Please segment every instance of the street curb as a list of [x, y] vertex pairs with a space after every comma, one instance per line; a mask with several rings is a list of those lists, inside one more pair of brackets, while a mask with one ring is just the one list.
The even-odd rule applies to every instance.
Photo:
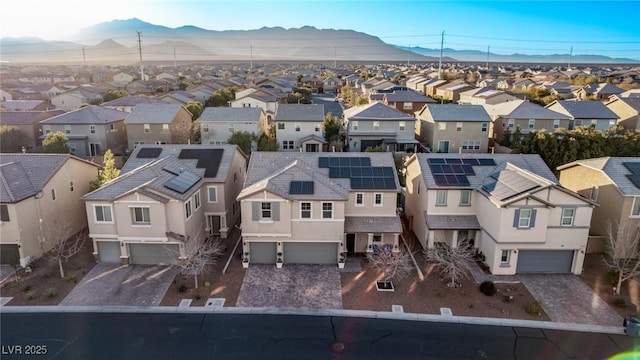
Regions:
[[585, 332], [624, 335], [624, 330], [622, 326], [610, 326], [590, 324], [568, 323], [528, 320], [458, 316], [447, 316], [431, 314], [424, 314], [357, 310], [328, 309], [312, 308], [235, 307], [216, 307], [212, 308], [196, 307], [147, 306], [3, 306], [0, 309], [0, 314], [6, 313], [127, 313], [216, 314], [235, 314], [242, 315], [251, 314], [274, 315], [330, 316], [345, 317], [352, 317], [429, 322], [512, 327], [533, 328], [548, 330], [559, 330]]

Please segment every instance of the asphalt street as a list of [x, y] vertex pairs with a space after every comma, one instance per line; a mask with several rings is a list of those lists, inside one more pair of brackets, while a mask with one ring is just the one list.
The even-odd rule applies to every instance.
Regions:
[[0, 318], [1, 326], [1, 359], [268, 359], [546, 359], [605, 359], [630, 350], [640, 344], [636, 338], [617, 335], [494, 326], [344, 317], [287, 315], [222, 314], [112, 313], [2, 313]]

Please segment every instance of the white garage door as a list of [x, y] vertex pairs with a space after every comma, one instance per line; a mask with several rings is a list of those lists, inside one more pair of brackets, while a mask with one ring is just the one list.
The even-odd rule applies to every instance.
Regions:
[[284, 263], [289, 264], [337, 264], [337, 243], [328, 243], [286, 242], [284, 245]]
[[250, 262], [256, 264], [276, 264], [276, 242], [250, 242]]
[[130, 264], [155, 265], [169, 265], [177, 262], [179, 255], [178, 245], [174, 244], [129, 244], [130, 258]]
[[96, 241], [99, 258], [101, 262], [110, 263], [120, 263], [120, 258], [121, 254], [120, 251], [120, 242], [116, 241]]
[[570, 250], [521, 250], [518, 256], [517, 273], [571, 273], [574, 251]]

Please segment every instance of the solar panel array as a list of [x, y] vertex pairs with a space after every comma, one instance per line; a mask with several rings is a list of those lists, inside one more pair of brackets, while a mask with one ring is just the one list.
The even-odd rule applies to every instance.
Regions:
[[481, 159], [471, 158], [429, 158], [427, 161], [434, 179], [434, 180], [438, 186], [471, 186], [467, 176], [475, 176], [475, 172], [472, 166], [495, 166], [496, 164], [493, 159], [480, 158]]
[[211, 178], [216, 176], [221, 162], [224, 149], [197, 149], [193, 148], [191, 149], [182, 149], [178, 157], [180, 159], [197, 159], [198, 161], [196, 165], [197, 168], [204, 168], [205, 172], [204, 176], [210, 178]]
[[530, 190], [541, 187], [539, 184], [512, 171], [505, 170], [495, 173], [489, 176], [496, 181], [483, 185], [483, 189], [491, 194], [500, 200], [505, 200], [516, 195], [518, 195]]
[[312, 181], [291, 181], [290, 184], [289, 193], [292, 194], [314, 194], [314, 182]]
[[640, 162], [625, 162], [621, 163], [630, 171], [633, 173], [632, 174], [628, 174], [626, 175], [629, 180], [639, 189], [640, 189]]
[[138, 152], [136, 156], [136, 158], [155, 158], [159, 157], [162, 152], [162, 148], [141, 148]]
[[201, 180], [201, 177], [190, 172], [186, 171], [181, 173], [177, 176], [168, 181], [164, 185], [165, 187], [182, 194], [186, 192], [197, 183]]
[[381, 166], [377, 167], [371, 166], [371, 160], [367, 157], [320, 157], [318, 166], [321, 168], [329, 168], [329, 178], [350, 178], [351, 189], [396, 189], [396, 184], [393, 167], [387, 167]]

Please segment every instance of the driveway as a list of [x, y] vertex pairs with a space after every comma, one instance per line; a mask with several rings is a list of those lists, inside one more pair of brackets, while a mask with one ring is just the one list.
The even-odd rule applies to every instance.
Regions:
[[0, 283], [4, 281], [6, 279], [15, 274], [15, 270], [14, 269], [11, 265], [1, 264], [0, 265]]
[[342, 309], [341, 280], [339, 269], [334, 265], [285, 265], [279, 270], [273, 265], [252, 265], [246, 271], [237, 302], [238, 307], [292, 307]]
[[101, 263], [96, 265], [70, 293], [59, 304], [65, 306], [103, 306], [107, 305], [120, 306], [158, 306], [179, 270], [178, 267], [133, 265], [125, 266], [114, 264]]

